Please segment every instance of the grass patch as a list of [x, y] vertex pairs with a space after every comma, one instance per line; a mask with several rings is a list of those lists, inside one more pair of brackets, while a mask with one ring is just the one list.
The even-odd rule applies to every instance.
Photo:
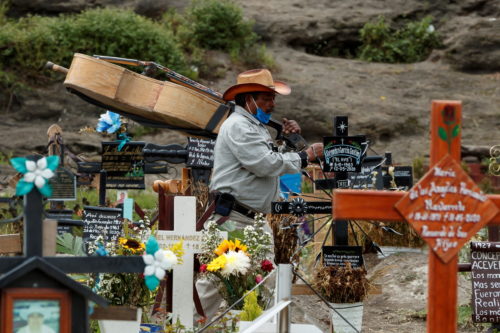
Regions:
[[61, 15], [57, 17], [27, 16], [16, 21], [4, 20], [0, 30], [0, 63], [10, 70], [24, 74], [30, 78], [40, 78], [39, 72], [48, 60], [65, 66], [69, 65], [74, 53], [78, 52], [88, 54], [101, 54], [138, 59], [153, 60], [180, 72], [187, 72], [187, 66], [182, 52], [171, 31], [164, 26], [147, 18], [140, 16], [129, 10], [107, 8], [103, 9], [90, 9], [76, 15]]
[[360, 35], [362, 44], [358, 52], [358, 58], [366, 61], [375, 62], [398, 63], [411, 63], [425, 60], [434, 48], [438, 48], [442, 45], [439, 37], [431, 23], [433, 18], [427, 17], [417, 22], [410, 22], [400, 29], [395, 29], [388, 24], [382, 15], [374, 22], [367, 22], [360, 31]]

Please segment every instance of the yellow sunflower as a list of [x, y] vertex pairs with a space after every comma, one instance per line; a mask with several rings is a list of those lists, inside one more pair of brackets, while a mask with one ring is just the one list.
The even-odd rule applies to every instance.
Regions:
[[214, 250], [214, 253], [220, 256], [221, 255], [228, 252], [229, 251], [234, 251], [236, 252], [241, 251], [246, 252], [247, 250], [247, 246], [241, 243], [240, 240], [236, 239], [235, 242], [234, 242], [230, 240], [223, 240], [216, 250]]
[[145, 248], [145, 247], [144, 243], [142, 243], [134, 239], [120, 237], [119, 239], [119, 243], [123, 248], [124, 249], [131, 251], [132, 253], [143, 252]]

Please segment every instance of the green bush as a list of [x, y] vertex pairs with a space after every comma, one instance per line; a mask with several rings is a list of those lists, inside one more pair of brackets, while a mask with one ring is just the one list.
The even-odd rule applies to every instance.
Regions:
[[230, 0], [194, 0], [186, 13], [184, 37], [193, 41], [199, 46], [206, 49], [215, 50], [220, 50], [228, 52], [239, 52], [253, 45], [257, 41], [257, 36], [252, 30], [253, 22], [244, 20], [241, 9]]
[[115, 56], [145, 60], [152, 60], [175, 70], [185, 72], [187, 68], [182, 52], [172, 33], [163, 26], [128, 10], [112, 9], [91, 9], [77, 15], [53, 17], [29, 16], [16, 22], [4, 22], [0, 31], [0, 63], [4, 64], [4, 69], [15, 70], [33, 77], [42, 67], [47, 60], [68, 67], [75, 52], [91, 55], [95, 54]]
[[401, 63], [409, 63], [421, 61], [426, 59], [433, 49], [441, 45], [439, 37], [431, 24], [432, 18], [427, 17], [418, 22], [411, 22], [399, 29], [392, 29], [382, 16], [375, 22], [367, 22], [360, 31], [361, 39], [363, 43], [358, 52], [358, 57], [363, 60], [374, 62]]

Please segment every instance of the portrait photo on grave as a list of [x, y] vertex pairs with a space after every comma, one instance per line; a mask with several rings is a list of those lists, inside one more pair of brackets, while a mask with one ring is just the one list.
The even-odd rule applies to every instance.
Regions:
[[59, 332], [60, 306], [58, 301], [52, 300], [18, 300], [14, 302], [14, 333], [28, 333], [35, 332], [52, 333]]
[[55, 289], [35, 288], [13, 288], [4, 290], [2, 300], [2, 319], [1, 332], [24, 333], [66, 333], [70, 332], [70, 304], [67, 292]]

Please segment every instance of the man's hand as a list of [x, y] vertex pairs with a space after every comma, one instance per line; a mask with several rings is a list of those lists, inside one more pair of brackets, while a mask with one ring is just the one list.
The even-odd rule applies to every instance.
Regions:
[[286, 134], [292, 133], [296, 133], [300, 134], [301, 133], [301, 129], [297, 122], [294, 120], [288, 120], [287, 118], [283, 118], [283, 133]]
[[324, 157], [323, 150], [323, 143], [314, 143], [308, 147], [305, 152], [307, 153], [308, 158], [308, 162], [314, 162]]

